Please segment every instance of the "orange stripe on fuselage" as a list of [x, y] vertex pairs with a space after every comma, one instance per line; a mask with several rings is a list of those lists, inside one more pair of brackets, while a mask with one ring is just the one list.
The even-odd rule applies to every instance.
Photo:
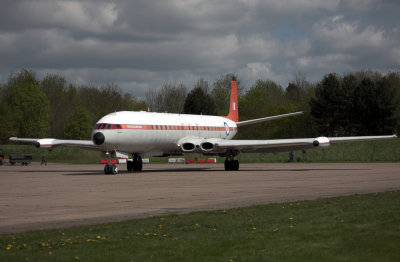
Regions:
[[[172, 125], [151, 125], [131, 124], [121, 124], [121, 129], [132, 129], [153, 130], [167, 130], [180, 131], [184, 130], [203, 131], [225, 131], [225, 127], [213, 126], [192, 126]], [[234, 127], [229, 127], [230, 132], [231, 131], [235, 131], [237, 129]], [[96, 130], [100, 130], [102, 129], [98, 129]], [[108, 129], [111, 130], [113, 129]]]

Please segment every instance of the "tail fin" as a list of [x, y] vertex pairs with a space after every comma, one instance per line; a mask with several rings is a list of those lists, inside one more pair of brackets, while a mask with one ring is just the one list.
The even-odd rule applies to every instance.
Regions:
[[235, 122], [239, 122], [238, 109], [237, 87], [237, 85], [236, 78], [234, 77], [233, 76], [231, 83], [231, 90], [230, 105], [230, 109], [229, 114], [225, 117]]

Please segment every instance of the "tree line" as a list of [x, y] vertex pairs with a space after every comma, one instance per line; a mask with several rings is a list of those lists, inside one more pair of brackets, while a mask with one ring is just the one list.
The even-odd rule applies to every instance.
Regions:
[[[223, 75], [211, 85], [201, 77], [190, 92], [182, 83], [178, 84], [167, 83], [157, 89], [148, 89], [145, 99], [139, 99], [130, 93], [124, 93], [116, 84], [90, 85], [79, 86], [67, 83], [65, 78], [56, 74], [49, 74], [39, 81], [32, 70], [24, 69], [17, 73], [10, 75], [7, 82], [0, 84], [0, 142], [5, 144], [10, 136], [29, 137], [47, 137], [81, 139], [89, 139], [92, 127], [101, 117], [111, 112], [127, 110], [214, 115], [228, 115], [231, 80], [236, 75], [230, 74]], [[340, 76], [331, 72], [315, 83], [309, 82], [303, 74], [298, 73], [285, 89], [271, 80], [258, 80], [247, 89], [238, 79], [239, 119], [244, 120], [298, 111], [307, 111], [304, 115], [242, 127], [237, 138], [244, 139], [265, 139], [301, 137], [356, 135], [376, 135], [397, 133], [400, 126], [400, 72], [392, 72], [385, 75], [372, 71], [361, 71]]]

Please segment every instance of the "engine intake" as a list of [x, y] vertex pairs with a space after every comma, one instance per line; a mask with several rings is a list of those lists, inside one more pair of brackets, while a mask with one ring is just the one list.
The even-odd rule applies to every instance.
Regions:
[[182, 145], [182, 149], [185, 151], [193, 151], [195, 149], [195, 145], [192, 143], [183, 143]]
[[210, 142], [205, 142], [201, 144], [201, 149], [204, 151], [209, 151], [213, 149], [214, 148], [214, 144]]
[[102, 134], [104, 133], [98, 132], [93, 135], [93, 140], [94, 144], [99, 145], [103, 144], [105, 140], [105, 136]]

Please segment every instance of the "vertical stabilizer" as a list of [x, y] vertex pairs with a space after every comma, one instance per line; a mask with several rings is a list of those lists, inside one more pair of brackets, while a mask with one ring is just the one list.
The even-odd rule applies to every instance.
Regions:
[[230, 105], [230, 109], [229, 113], [226, 117], [231, 120], [235, 122], [239, 122], [238, 109], [237, 87], [237, 82], [235, 77], [233, 77], [231, 83], [231, 90]]

